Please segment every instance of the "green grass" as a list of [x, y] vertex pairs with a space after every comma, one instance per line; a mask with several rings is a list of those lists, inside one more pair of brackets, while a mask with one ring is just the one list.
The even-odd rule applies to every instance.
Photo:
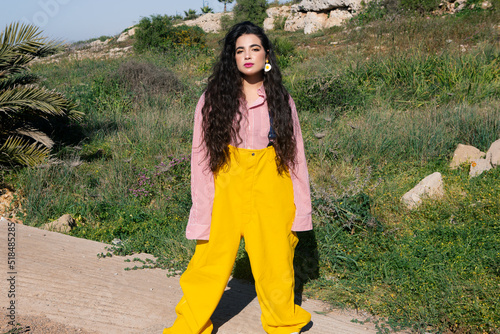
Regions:
[[[490, 10], [443, 17], [397, 16], [390, 20], [375, 20], [367, 24], [360, 21], [309, 36], [281, 31], [271, 33], [282, 42], [285, 82], [298, 105], [313, 191], [313, 232], [301, 233], [296, 260], [297, 283], [308, 296], [324, 299], [336, 307], [356, 307], [382, 317], [375, 321], [381, 333], [404, 327], [420, 333], [499, 333], [500, 283], [500, 169], [491, 170], [476, 178], [469, 179], [467, 165], [451, 171], [448, 166], [454, 150], [459, 143], [472, 145], [484, 151], [500, 136], [499, 12]], [[63, 136], [53, 156], [61, 162], [41, 168], [28, 168], [2, 172], [3, 183], [10, 185], [23, 200], [24, 224], [39, 226], [68, 212], [78, 223], [71, 235], [110, 243], [116, 237], [123, 242], [109, 251], [116, 255], [147, 252], [159, 258], [153, 266], [183, 270], [193, 253], [195, 243], [183, 237], [190, 206], [189, 164], [193, 111], [218, 50], [220, 35], [207, 34], [208, 52], [131, 55], [123, 59], [70, 61], [34, 66], [32, 70], [46, 78], [45, 85], [58, 90], [77, 102], [86, 116], [82, 124], [73, 127], [72, 136]], [[441, 200], [427, 201], [417, 210], [409, 211], [400, 202], [400, 197], [426, 176], [436, 171], [443, 173], [446, 195]], [[170, 79], [175, 88], [161, 93], [153, 83], [131, 82], [124, 69], [130, 60], [149, 66]], [[237, 277], [249, 278], [248, 259], [241, 247], [234, 273]]]
[[426, 203], [420, 210], [410, 212], [400, 206], [399, 197], [389, 195], [374, 206], [375, 217], [381, 209], [396, 214], [402, 220], [383, 224], [384, 230], [365, 228], [353, 233], [321, 214], [321, 210], [314, 210], [327, 227], [316, 230], [318, 244], [323, 246], [320, 253], [325, 272], [320, 279], [312, 282], [308, 290], [311, 296], [321, 296], [336, 304], [346, 303], [379, 314], [390, 315], [389, 319], [396, 323], [409, 325], [417, 331], [425, 331], [430, 324], [444, 331], [456, 328], [464, 332], [494, 332], [500, 320], [497, 310], [500, 305], [500, 298], [494, 291], [500, 284], [499, 274], [500, 254], [499, 240], [500, 216], [500, 173], [498, 169], [476, 179], [469, 180], [467, 169], [444, 173], [448, 197], [442, 201]]

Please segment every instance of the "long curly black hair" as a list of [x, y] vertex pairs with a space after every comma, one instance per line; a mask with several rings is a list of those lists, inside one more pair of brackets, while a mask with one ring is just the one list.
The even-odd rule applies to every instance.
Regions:
[[240, 99], [244, 99], [242, 75], [238, 70], [235, 58], [235, 51], [236, 40], [243, 34], [253, 34], [258, 37], [267, 53], [268, 59], [272, 69], [264, 74], [264, 84], [270, 116], [273, 120], [273, 128], [276, 134], [274, 145], [278, 173], [282, 174], [294, 166], [296, 154], [296, 140], [294, 134], [293, 120], [289, 103], [289, 94], [283, 85], [281, 73], [278, 67], [272, 44], [262, 29], [249, 21], [244, 21], [233, 26], [222, 41], [223, 45], [219, 60], [214, 66], [213, 72], [209, 78], [207, 88], [205, 92], [205, 103], [202, 110], [203, 118], [203, 137], [207, 150], [207, 157], [211, 171], [215, 174], [229, 162], [229, 146], [230, 142], [238, 143], [242, 141], [239, 137], [240, 123], [243, 114], [239, 111]]

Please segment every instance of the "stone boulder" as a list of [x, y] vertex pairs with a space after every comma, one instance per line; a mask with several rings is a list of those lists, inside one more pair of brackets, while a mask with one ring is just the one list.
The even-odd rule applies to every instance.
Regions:
[[281, 19], [282, 18], [288, 18], [291, 14], [291, 7], [289, 6], [280, 6], [276, 7], [267, 8], [266, 13], [268, 17], [264, 20], [263, 28], [267, 31], [274, 29], [275, 29], [275, 25], [276, 21]]
[[354, 15], [350, 12], [345, 10], [336, 9], [331, 11], [327, 20], [323, 28], [327, 29], [332, 27], [334, 26], [338, 26], [342, 25], [344, 21], [351, 19]]
[[462, 10], [466, 7], [467, 3], [467, 0], [443, 0], [439, 5], [439, 9], [435, 12], [439, 14], [449, 13], [453, 14]]
[[491, 154], [487, 154], [486, 158], [484, 159], [476, 159], [471, 161], [469, 176], [470, 178], [478, 176], [484, 172], [489, 170], [493, 168], [490, 161], [491, 161]]
[[[303, 29], [306, 34], [314, 33], [316, 31], [342, 25], [345, 21], [353, 17], [354, 14], [362, 8], [362, 0], [303, 0], [301, 3], [290, 6], [282, 6], [272, 7], [266, 10], [267, 17], [264, 21], [264, 31], [275, 29], [275, 22], [286, 17], [284, 31], [295, 31]], [[218, 32], [222, 29], [220, 22], [222, 15], [234, 15], [230, 12], [228, 13], [211, 13], [205, 14], [193, 20], [186, 21], [177, 25], [199, 26], [206, 32]], [[364, 0], [367, 3], [373, 0]]]
[[318, 12], [309, 12], [305, 13], [299, 12], [291, 13], [286, 19], [284, 31], [294, 31], [303, 29], [305, 34], [309, 34], [314, 33], [320, 30], [342, 25], [344, 21], [354, 17], [348, 10], [334, 9], [329, 14]]
[[[303, 0], [300, 4], [292, 5], [290, 9], [291, 13], [287, 19], [285, 25], [285, 31], [294, 31], [304, 29], [304, 34], [310, 34], [322, 29], [327, 29], [336, 26], [340, 26], [347, 20], [353, 17], [354, 13], [361, 9], [362, 5], [362, 0]], [[370, 0], [364, 2], [369, 2]]]
[[483, 1], [481, 4], [481, 8], [484, 10], [488, 9], [492, 7], [492, 3], [489, 1]]
[[305, 21], [306, 13], [296, 12], [291, 12], [290, 16], [288, 16], [286, 21], [284, 30], [287, 31], [295, 31], [305, 29]]
[[135, 34], [137, 27], [131, 27], [131, 28], [124, 32], [118, 37], [117, 42], [122, 42], [127, 40]]
[[20, 201], [16, 196], [15, 193], [6, 188], [0, 188], [0, 217], [4, 217], [10, 221], [16, 223], [22, 224], [22, 221], [16, 217], [16, 214], [23, 211], [21, 206]]
[[76, 226], [76, 223], [73, 218], [69, 214], [65, 214], [55, 221], [42, 225], [42, 229], [51, 231], [56, 232], [68, 233], [72, 228]]
[[496, 167], [500, 166], [500, 139], [498, 139], [490, 145], [490, 147], [488, 150], [486, 155], [490, 157], [490, 161], [493, 166]]
[[320, 30], [323, 29], [328, 18], [328, 15], [323, 13], [309, 12], [308, 11], [304, 19], [304, 33], [306, 34], [310, 34]]
[[14, 202], [14, 193], [12, 192], [8, 189], [0, 189], [0, 217], [2, 216], [6, 216], [7, 218], [9, 211], [10, 213], [12, 203]]
[[[304, 0], [297, 4], [292, 6], [292, 10], [303, 12], [328, 12], [334, 9], [340, 8], [345, 9], [351, 11], [356, 11], [360, 9], [362, 5], [363, 0]], [[364, 1], [366, 3], [370, 1]]]
[[474, 147], [469, 145], [458, 144], [453, 156], [450, 166], [451, 169], [455, 169], [463, 163], [467, 163], [484, 157], [485, 153]]
[[202, 15], [197, 18], [193, 20], [188, 20], [176, 25], [177, 26], [181, 25], [194, 26], [198, 26], [208, 33], [215, 33], [221, 31], [221, 19], [223, 15], [229, 15], [231, 18], [233, 14], [231, 11], [226, 13], [209, 13]]
[[444, 196], [444, 188], [442, 176], [439, 172], [436, 172], [426, 177], [421, 181], [412, 189], [402, 196], [401, 200], [403, 204], [405, 204], [408, 209], [414, 209], [418, 207], [422, 202], [422, 198], [427, 198], [438, 199]]
[[102, 41], [98, 39], [94, 41], [89, 44], [91, 48], [91, 50], [95, 51], [103, 49], [104, 47], [108, 45], [111, 40], [111, 38], [104, 41]]

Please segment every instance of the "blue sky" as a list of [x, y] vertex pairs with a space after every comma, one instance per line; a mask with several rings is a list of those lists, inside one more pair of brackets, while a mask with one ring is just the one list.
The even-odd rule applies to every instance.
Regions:
[[[62, 40], [68, 42], [73, 42], [107, 35], [112, 36], [118, 34], [126, 28], [137, 23], [143, 17], [154, 14], [183, 15], [185, 10], [195, 9], [198, 13], [203, 5], [208, 5], [216, 12], [223, 12], [223, 3], [219, 3], [218, 0], [88, 0], [2, 0], [2, 5], [0, 13], [0, 31], [4, 30], [5, 26], [12, 22], [18, 21], [35, 24], [43, 30], [43, 35], [53, 39]], [[228, 9], [232, 9], [232, 4], [228, 5]]]

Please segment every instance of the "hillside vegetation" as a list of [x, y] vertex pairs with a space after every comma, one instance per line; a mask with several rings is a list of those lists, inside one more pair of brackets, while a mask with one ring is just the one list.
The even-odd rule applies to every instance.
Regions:
[[[277, 50], [287, 86], [298, 106], [312, 183], [314, 232], [301, 233], [296, 259], [297, 285], [307, 296], [324, 299], [336, 307], [359, 308], [373, 313], [381, 334], [405, 327], [421, 333], [500, 333], [500, 167], [470, 179], [467, 164], [453, 171], [448, 167], [454, 150], [459, 143], [472, 145], [484, 151], [500, 136], [500, 16], [495, 7], [489, 10], [465, 11], [456, 15], [380, 15], [311, 35], [277, 30], [270, 33]], [[46, 79], [42, 85], [65, 93], [86, 116], [81, 126], [75, 127], [52, 154], [57, 163], [3, 172], [3, 179], [22, 199], [25, 224], [39, 226], [68, 213], [76, 219], [78, 225], [70, 234], [109, 243], [121, 239], [109, 252], [115, 255], [145, 252], [158, 256], [156, 263], [137, 263], [137, 267], [154, 266], [183, 270], [194, 251], [194, 243], [183, 236], [190, 206], [189, 163], [194, 109], [218, 52], [222, 34], [207, 34], [204, 48], [172, 49], [160, 53], [151, 51], [110, 60], [62, 60], [56, 64], [37, 64], [31, 69]], [[440, 201], [428, 201], [411, 212], [399, 202], [402, 195], [435, 170], [443, 173], [446, 196]], [[233, 275], [250, 280], [249, 261], [241, 246]]]

